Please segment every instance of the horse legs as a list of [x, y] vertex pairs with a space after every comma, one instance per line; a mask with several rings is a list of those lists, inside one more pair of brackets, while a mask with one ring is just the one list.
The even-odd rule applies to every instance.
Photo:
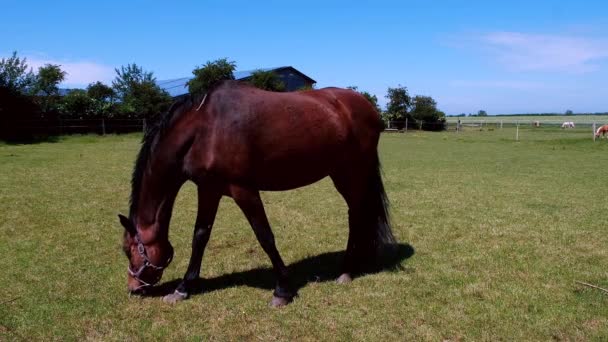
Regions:
[[357, 247], [359, 247], [357, 242], [361, 240], [361, 235], [364, 228], [362, 225], [364, 223], [363, 210], [363, 203], [366, 187], [366, 175], [361, 174], [360, 169], [357, 173], [356, 168], [355, 169], [330, 175], [335, 186], [346, 202], [348, 207], [349, 234], [346, 251], [342, 267], [342, 273], [336, 281], [341, 284], [350, 282], [352, 279], [352, 274], [357, 271], [361, 256]]
[[276, 247], [274, 236], [272, 232], [258, 191], [246, 189], [241, 187], [231, 186], [230, 191], [231, 195], [246, 217], [252, 227], [258, 241], [263, 249], [270, 259], [277, 279], [276, 285], [273, 294], [273, 298], [270, 304], [274, 307], [283, 306], [289, 303], [295, 295], [289, 282], [288, 271]]
[[175, 292], [164, 297], [163, 300], [168, 303], [174, 303], [187, 298], [192, 291], [193, 282], [199, 278], [203, 254], [210, 237], [213, 223], [215, 218], [222, 193], [218, 191], [214, 191], [209, 188], [205, 188], [204, 193], [200, 186], [198, 189], [198, 211], [194, 231], [192, 243], [192, 251], [191, 256], [187, 270], [183, 279], [175, 291]]

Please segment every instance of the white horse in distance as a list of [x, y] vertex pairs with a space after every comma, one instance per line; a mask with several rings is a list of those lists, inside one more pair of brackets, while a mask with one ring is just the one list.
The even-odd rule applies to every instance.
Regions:
[[561, 128], [575, 128], [575, 126], [574, 122], [570, 121], [568, 122], [563, 122], [561, 126]]

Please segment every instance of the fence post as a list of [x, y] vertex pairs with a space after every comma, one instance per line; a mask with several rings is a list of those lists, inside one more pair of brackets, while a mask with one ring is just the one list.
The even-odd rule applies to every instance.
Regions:
[[102, 125], [102, 135], [105, 136], [106, 134], [105, 124], [105, 120], [106, 119], [102, 118], [101, 127]]
[[408, 119], [406, 116], [405, 125], [405, 132], [407, 132], [408, 124]]
[[593, 138], [594, 143], [596, 140], [596, 133], [595, 135], [596, 129], [596, 124], [597, 123], [593, 122], [592, 130]]
[[501, 120], [500, 123], [500, 129], [504, 128], [503, 127], [503, 120]]
[[519, 121], [517, 121], [516, 124], [516, 141], [519, 141]]

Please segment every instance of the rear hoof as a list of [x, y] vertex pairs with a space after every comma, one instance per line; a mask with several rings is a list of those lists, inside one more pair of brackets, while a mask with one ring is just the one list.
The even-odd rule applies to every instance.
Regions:
[[346, 284], [352, 282], [352, 278], [350, 274], [348, 273], [344, 273], [335, 281], [339, 284]]
[[175, 291], [176, 292], [167, 295], [163, 297], [163, 302], [167, 303], [168, 304], [175, 304], [188, 298], [188, 294]]
[[273, 297], [270, 303], [270, 306], [276, 308], [285, 306], [291, 302], [291, 299], [280, 297], [274, 296], [273, 294]]

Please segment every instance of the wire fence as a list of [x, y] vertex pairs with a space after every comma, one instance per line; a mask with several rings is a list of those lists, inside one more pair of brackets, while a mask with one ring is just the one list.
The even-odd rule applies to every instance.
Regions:
[[88, 134], [92, 133], [101, 135], [136, 132], [141, 132], [145, 130], [146, 123], [145, 119], [117, 119], [112, 118], [84, 119], [67, 119], [56, 118], [52, 119], [44, 119], [24, 120], [14, 121], [10, 123], [10, 127], [4, 129], [10, 129], [10, 134], [16, 136], [30, 135], [39, 136], [65, 135], [74, 134]]
[[[573, 136], [575, 132], [580, 136], [595, 140], [604, 136], [596, 136], [596, 132], [599, 127], [608, 123], [608, 117], [597, 117], [574, 120], [550, 119], [529, 119], [519, 120], [492, 118], [488, 119], [476, 118], [450, 118], [445, 122], [440, 130], [456, 132], [468, 132], [483, 131], [490, 132], [494, 131], [512, 134], [514, 140], [520, 140], [522, 132], [528, 136], [543, 132], [547, 133], [551, 132]], [[424, 130], [431, 125], [422, 121], [416, 120], [416, 122], [406, 124], [400, 121], [390, 121], [386, 123], [385, 132], [399, 132], [404, 133]]]

